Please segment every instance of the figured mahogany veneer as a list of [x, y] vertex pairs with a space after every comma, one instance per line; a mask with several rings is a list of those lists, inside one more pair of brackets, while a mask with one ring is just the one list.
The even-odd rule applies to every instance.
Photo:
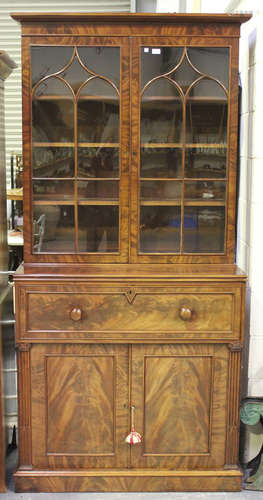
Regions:
[[[235, 264], [235, 206], [236, 206], [237, 125], [238, 126], [238, 39], [241, 24], [250, 18], [249, 15], [185, 15], [161, 14], [13, 14], [22, 23], [25, 265], [16, 276], [16, 342], [18, 348], [18, 384], [19, 384], [19, 464], [15, 476], [16, 491], [240, 491], [242, 475], [238, 465], [240, 364], [244, 339], [245, 274]], [[120, 98], [120, 137], [102, 137], [99, 144], [96, 137], [78, 137], [78, 95], [73, 92], [74, 121], [72, 136], [54, 138], [53, 146], [48, 132], [32, 141], [35, 132], [31, 100], [34, 97], [37, 109], [47, 110], [54, 105], [55, 96], [33, 93], [31, 84], [31, 47], [71, 46], [77, 58], [79, 47], [95, 47], [99, 58], [100, 47], [120, 47], [120, 83], [115, 98], [99, 95], [104, 109]], [[146, 133], [141, 145], [142, 46], [157, 49], [164, 46], [167, 59], [162, 60], [163, 77], [176, 87], [162, 102], [167, 106], [176, 107], [178, 84], [171, 81], [172, 76], [167, 69], [170, 48], [182, 47], [186, 64], [188, 47], [217, 49], [220, 54], [229, 53], [229, 85], [227, 90], [219, 81], [220, 91], [225, 97], [191, 95], [189, 103], [192, 106], [228, 103], [228, 118], [225, 122], [225, 138], [211, 141], [201, 134], [198, 146], [183, 125], [180, 137], [172, 132], [176, 127], [175, 118], [166, 143]], [[41, 183], [53, 181], [36, 177], [36, 164], [32, 160], [32, 149], [57, 148], [73, 148], [70, 193], [63, 193], [63, 182], [69, 187], [69, 177], [53, 180], [61, 188], [58, 194], [52, 189], [41, 199]], [[78, 148], [120, 148], [120, 168], [116, 177], [106, 160], [100, 164], [102, 173], [87, 172], [88, 189], [96, 181], [105, 194], [103, 199], [94, 189], [94, 200], [87, 195], [79, 198]], [[47, 200], [46, 221], [54, 222], [57, 206], [48, 217], [58, 195], [58, 208], [65, 204], [68, 224], [59, 228], [57, 241], [52, 234], [36, 238], [32, 228], [34, 197], [37, 215]], [[211, 180], [205, 163], [199, 178], [189, 177], [185, 157], [192, 149], [193, 157], [199, 147], [201, 156], [204, 147], [209, 158], [215, 148], [216, 160], [210, 171], [217, 177]], [[105, 217], [119, 208], [118, 222], [113, 232], [104, 221], [98, 229], [82, 210], [94, 204], [94, 215], [104, 203]], [[169, 167], [179, 170], [170, 179], [168, 168], [161, 179], [157, 161], [154, 168], [149, 158], [163, 148], [172, 150]], [[131, 430], [131, 407], [134, 407], [135, 430], [141, 434], [142, 442], [133, 446], [124, 442]], [[157, 103], [158, 117], [161, 111], [159, 94], [146, 96], [146, 107]], [[187, 99], [181, 86], [182, 124], [187, 122]], [[141, 149], [148, 148], [148, 163], [144, 173]], [[83, 99], [85, 111], [88, 102], [94, 102], [96, 96], [87, 94]], [[84, 252], [93, 237], [95, 243], [93, 251]], [[159, 207], [162, 216], [156, 224], [154, 212]], [[119, 199], [110, 184], [119, 183]], [[65, 112], [69, 101], [62, 107], [63, 95], [57, 107]], [[204, 69], [196, 72], [199, 79], [206, 78]], [[103, 170], [109, 171], [107, 190]], [[181, 161], [177, 160], [180, 147], [184, 150]], [[72, 242], [68, 236], [73, 218]], [[218, 186], [211, 198], [211, 184]], [[169, 194], [172, 186], [180, 197]], [[203, 197], [197, 186], [205, 186]], [[53, 166], [56, 172], [59, 154]], [[194, 191], [193, 199], [187, 198]]]
[[17, 333], [17, 340], [50, 339], [54, 338], [95, 340], [99, 338], [106, 340], [112, 339], [121, 340], [124, 334], [126, 339], [172, 339], [187, 338], [230, 339], [239, 337], [240, 319], [240, 306], [241, 291], [239, 286], [208, 286], [204, 284], [193, 287], [188, 285], [168, 286], [165, 282], [160, 286], [124, 285], [114, 286], [110, 283], [94, 285], [90, 283], [85, 285], [77, 286], [72, 282], [59, 285], [50, 284], [48, 288], [35, 282], [18, 289], [20, 305], [21, 303], [20, 327]]

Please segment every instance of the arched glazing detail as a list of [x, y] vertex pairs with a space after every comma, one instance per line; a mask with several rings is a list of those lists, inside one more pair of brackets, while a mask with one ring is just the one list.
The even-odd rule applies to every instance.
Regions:
[[[229, 49], [220, 47], [205, 48], [201, 47], [142, 47], [141, 54], [142, 69], [141, 74], [141, 165], [140, 196], [140, 243], [139, 248], [141, 253], [224, 253], [225, 223], [226, 179], [227, 175], [226, 158], [228, 127], [228, 79]], [[163, 157], [172, 159], [169, 163], [169, 167], [163, 168]], [[166, 112], [168, 117], [174, 112], [174, 120], [161, 119]]]
[[[119, 99], [120, 58], [120, 50], [116, 47], [83, 47], [78, 48], [74, 47], [32, 47], [32, 57], [32, 154], [34, 219], [33, 252], [90, 252], [97, 253], [118, 252], [119, 244]], [[110, 65], [112, 74], [107, 75], [107, 69]], [[106, 66], [101, 74], [103, 59]], [[51, 237], [45, 234], [53, 232]], [[110, 75], [115, 75], [112, 81]]]

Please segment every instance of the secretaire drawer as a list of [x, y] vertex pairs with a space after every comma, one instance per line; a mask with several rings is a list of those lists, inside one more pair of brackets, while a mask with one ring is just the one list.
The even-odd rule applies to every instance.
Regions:
[[199, 338], [206, 337], [209, 332], [209, 338], [228, 337], [239, 336], [240, 313], [240, 288], [236, 287], [190, 286], [179, 287], [157, 286], [120, 286], [116, 287], [108, 286], [79, 286], [73, 285], [50, 285], [48, 289], [42, 286], [21, 287], [19, 296], [20, 304], [20, 324], [18, 329], [22, 338], [34, 337], [39, 338], [65, 337], [94, 338], [113, 338], [126, 339], [139, 337], [145, 339], [150, 338], [153, 333], [155, 338], [170, 338], [177, 336]]

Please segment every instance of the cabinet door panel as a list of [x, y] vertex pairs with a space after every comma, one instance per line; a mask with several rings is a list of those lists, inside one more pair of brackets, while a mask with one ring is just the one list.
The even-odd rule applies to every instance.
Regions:
[[127, 449], [123, 443], [128, 426], [127, 416], [128, 398], [128, 355], [126, 346], [68, 345], [52, 345], [48, 346], [32, 346], [32, 421], [33, 463], [35, 467], [49, 466], [66, 468], [75, 467], [127, 467]]
[[132, 403], [135, 407], [135, 429], [144, 436], [142, 445], [134, 446], [132, 450], [132, 466], [137, 467], [185, 468], [219, 467], [224, 465], [225, 445], [226, 399], [228, 366], [228, 350], [226, 346], [216, 345], [162, 345], [151, 346], [142, 345], [133, 347], [132, 386]]

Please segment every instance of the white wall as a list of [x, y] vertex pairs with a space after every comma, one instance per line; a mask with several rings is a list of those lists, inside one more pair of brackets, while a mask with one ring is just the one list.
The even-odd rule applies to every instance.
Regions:
[[[253, 11], [253, 18], [242, 26], [240, 45], [240, 73], [242, 89], [240, 149], [240, 187], [238, 203], [237, 264], [248, 273], [248, 284], [246, 322], [246, 336], [248, 340], [248, 367], [247, 390], [245, 395], [257, 397], [263, 397], [263, 261], [263, 140], [263, 97], [262, 93], [263, 65], [263, 5], [262, 0], [232, 0], [227, 10], [231, 12], [240, 11]], [[262, 444], [262, 425], [246, 428], [244, 461], [249, 460], [257, 454]], [[245, 389], [245, 380], [242, 385]]]

